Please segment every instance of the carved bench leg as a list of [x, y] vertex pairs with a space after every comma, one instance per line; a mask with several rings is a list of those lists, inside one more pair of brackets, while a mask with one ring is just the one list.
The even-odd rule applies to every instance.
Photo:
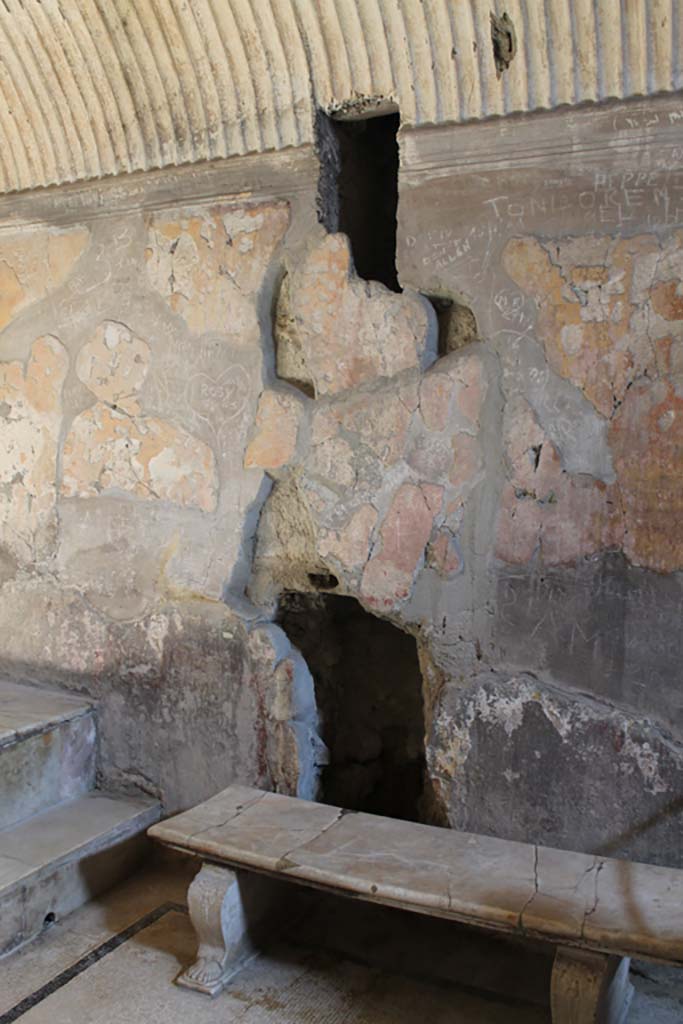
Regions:
[[551, 985], [552, 1024], [622, 1024], [626, 1019], [633, 992], [628, 976], [630, 960], [588, 951], [565, 948], [558, 948], [554, 962]]
[[195, 963], [176, 978], [177, 984], [214, 996], [219, 993], [230, 979], [256, 951], [254, 944], [255, 934], [271, 903], [272, 888], [268, 880], [250, 873], [236, 872], [206, 862], [189, 887], [188, 902], [191, 920], [200, 941]]

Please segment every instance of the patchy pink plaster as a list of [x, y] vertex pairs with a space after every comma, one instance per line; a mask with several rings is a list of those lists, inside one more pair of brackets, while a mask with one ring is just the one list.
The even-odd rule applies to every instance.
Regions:
[[[311, 571], [322, 565], [341, 575], [346, 590], [379, 607], [392, 607], [409, 596], [432, 531], [446, 520], [451, 531], [459, 529], [463, 506], [483, 476], [483, 460], [478, 437], [478, 419], [487, 388], [481, 357], [464, 350], [445, 358], [423, 378], [417, 369], [403, 374], [395, 380], [310, 403], [310, 441], [297, 456], [295, 473], [299, 488], [305, 492], [311, 522]], [[285, 567], [292, 556], [283, 543], [278, 554], [262, 545], [256, 555], [257, 571], [261, 558], [272, 566], [279, 558]], [[387, 508], [373, 551], [370, 546], [377, 530], [377, 509]], [[444, 551], [442, 559], [446, 575], [457, 570]], [[354, 512], [344, 514], [353, 496]], [[280, 522], [286, 513], [278, 509]]]
[[674, 379], [662, 379], [653, 383], [643, 379], [631, 388], [611, 426], [609, 437], [619, 482], [624, 521], [624, 552], [632, 563], [661, 571], [671, 571], [683, 568], [683, 532], [678, 525], [683, 517], [683, 402], [679, 377], [678, 388]]
[[564, 474], [559, 455], [534, 420], [514, 413], [505, 439], [511, 472], [504, 490], [498, 528], [498, 553], [508, 561], [525, 562], [539, 544], [545, 562], [563, 562], [608, 547], [621, 547], [632, 564], [662, 571], [683, 569], [683, 546], [672, 533], [670, 523], [683, 508], [681, 378], [683, 371], [683, 303], [681, 277], [683, 270], [683, 235], [679, 232], [664, 244], [648, 234], [628, 239], [588, 237], [542, 243], [530, 238], [512, 240], [505, 249], [504, 260], [507, 271], [538, 303], [537, 331], [553, 369], [576, 385], [610, 422], [608, 437], [617, 479], [609, 488], [593, 478]]
[[478, 427], [483, 403], [487, 389], [487, 385], [483, 363], [479, 355], [475, 353], [467, 354], [458, 354], [444, 360], [448, 365], [447, 371], [454, 384], [454, 396], [456, 409], [474, 428]]
[[648, 277], [651, 286], [660, 250], [656, 238], [649, 236], [613, 241], [603, 258], [605, 263], [577, 266], [574, 261], [581, 258], [577, 245], [566, 253], [561, 244], [549, 243], [543, 244], [532, 238], [515, 239], [508, 243], [503, 255], [504, 266], [510, 276], [526, 291], [535, 297], [538, 307], [537, 331], [551, 366], [559, 375], [575, 383], [603, 416], [610, 417], [623, 398], [631, 382], [654, 365], [655, 351], [641, 316], [641, 311], [647, 316], [647, 286], [643, 287], [643, 276]]
[[333, 404], [315, 410], [313, 415], [312, 436], [314, 446], [326, 441], [342, 432], [358, 444], [364, 445], [387, 466], [399, 460], [404, 452], [413, 415], [417, 407], [417, 385], [415, 381], [408, 381], [396, 386], [376, 392], [345, 396]]
[[0, 243], [0, 331], [10, 323], [22, 309], [46, 296], [65, 281], [89, 242], [88, 229], [77, 227], [60, 230], [40, 227], [28, 230], [24, 229], [19, 233], [3, 233]]
[[295, 453], [300, 419], [302, 411], [302, 402], [294, 396], [286, 392], [265, 391], [260, 399], [256, 416], [255, 430], [244, 457], [244, 468], [257, 467], [266, 470], [274, 470], [282, 468], [292, 459]]
[[353, 268], [348, 240], [344, 234], [329, 235], [312, 250], [288, 282], [286, 319], [287, 328], [280, 340], [280, 348], [289, 348], [296, 351], [279, 353], [279, 362], [297, 367], [297, 380], [309, 383], [317, 396], [335, 394], [381, 377], [391, 377], [403, 371], [421, 366], [429, 356], [427, 350], [431, 321], [427, 301], [412, 293], [395, 294], [376, 282], [366, 282], [357, 277]]
[[435, 496], [429, 490], [426, 496], [424, 490], [414, 484], [403, 484], [395, 494], [380, 529], [378, 550], [373, 554], [364, 571], [360, 589], [361, 595], [369, 605], [388, 608], [408, 597], [427, 542], [431, 533], [434, 514], [430, 505]]
[[99, 403], [75, 419], [64, 446], [62, 492], [63, 496], [94, 498], [106, 493], [124, 492], [141, 499], [164, 500], [209, 512], [215, 510], [217, 497], [216, 467], [213, 453], [207, 445], [169, 422], [151, 417], [132, 417]]
[[449, 418], [453, 388], [452, 381], [448, 374], [442, 371], [438, 365], [425, 375], [421, 382], [420, 389], [420, 413], [427, 430], [434, 432], [441, 432], [446, 428]]
[[260, 334], [253, 297], [260, 288], [274, 252], [284, 235], [289, 222], [289, 208], [285, 202], [262, 204], [232, 204], [214, 207], [190, 216], [177, 211], [154, 214], [149, 221], [146, 255], [148, 275], [152, 285], [166, 300], [174, 311], [180, 314], [193, 332], [220, 331], [245, 344], [257, 342]]
[[444, 490], [443, 486], [430, 483], [422, 483], [420, 487], [428, 507], [434, 516], [438, 515], [442, 510]]
[[143, 384], [150, 366], [151, 352], [149, 345], [134, 335], [126, 325], [115, 321], [104, 321], [97, 329], [93, 339], [82, 347], [75, 362], [78, 378], [102, 401], [114, 407], [133, 414], [139, 411], [137, 393]]
[[520, 399], [508, 409], [504, 439], [509, 468], [509, 480], [504, 486], [498, 519], [496, 549], [497, 556], [510, 563], [526, 563], [538, 548], [544, 562], [551, 564], [564, 563], [608, 547], [618, 546], [622, 536], [618, 492], [592, 477], [564, 473], [557, 450], [541, 429], [527, 403]]
[[451, 420], [453, 413], [461, 415], [462, 426], [478, 426], [487, 387], [483, 363], [479, 354], [459, 351], [440, 359], [423, 377], [420, 387], [420, 410], [423, 422], [429, 431], [438, 432], [445, 430]]
[[66, 497], [96, 497], [105, 492], [125, 492], [138, 498], [164, 500], [209, 511], [216, 507], [218, 484], [214, 454], [207, 444], [166, 420], [141, 414], [138, 394], [149, 368], [150, 348], [123, 324], [106, 320], [97, 330], [93, 341], [84, 346], [77, 359], [77, 371], [81, 379], [101, 401], [76, 417], [64, 444], [62, 482], [62, 494]]
[[446, 577], [456, 574], [462, 567], [462, 560], [453, 534], [445, 528], [438, 531], [428, 547], [427, 554], [427, 564], [441, 575]]

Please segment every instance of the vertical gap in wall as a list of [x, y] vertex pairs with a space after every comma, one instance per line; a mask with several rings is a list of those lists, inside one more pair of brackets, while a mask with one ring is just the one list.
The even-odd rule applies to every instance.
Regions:
[[407, 820], [425, 820], [425, 731], [423, 685], [415, 639], [388, 622], [370, 614], [353, 598], [329, 594], [287, 593], [281, 599], [278, 620], [294, 645], [300, 650], [313, 675], [323, 738], [330, 752], [330, 762], [323, 772], [321, 801], [337, 806]]
[[349, 236], [356, 270], [361, 279], [381, 281], [391, 291], [400, 292], [396, 266], [396, 244], [399, 160], [398, 133], [401, 115], [394, 113], [362, 120], [342, 121], [319, 114], [317, 138], [321, 170], [319, 194], [320, 219], [330, 231], [338, 230]]

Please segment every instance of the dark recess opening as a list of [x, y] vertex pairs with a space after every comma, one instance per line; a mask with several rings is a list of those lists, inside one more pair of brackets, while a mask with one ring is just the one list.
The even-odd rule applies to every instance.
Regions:
[[471, 308], [448, 296], [428, 295], [427, 297], [431, 303], [437, 316], [438, 332], [438, 355], [442, 356], [479, 340], [479, 335], [477, 323], [474, 313]]
[[[321, 219], [330, 231], [338, 230], [350, 236], [355, 269], [362, 279], [379, 281], [395, 292], [401, 292], [396, 269], [396, 222], [398, 199], [399, 152], [397, 135], [401, 117], [396, 113], [364, 120], [339, 121], [320, 114], [318, 128], [318, 147], [321, 163]], [[336, 196], [329, 194], [336, 184]]]
[[323, 737], [330, 751], [330, 764], [323, 770], [322, 801], [336, 806], [408, 820], [424, 820], [423, 793], [425, 779], [424, 718], [422, 681], [415, 640], [388, 622], [367, 613], [355, 599], [332, 594], [289, 594], [283, 595], [278, 616], [279, 623], [302, 654], [313, 675]]

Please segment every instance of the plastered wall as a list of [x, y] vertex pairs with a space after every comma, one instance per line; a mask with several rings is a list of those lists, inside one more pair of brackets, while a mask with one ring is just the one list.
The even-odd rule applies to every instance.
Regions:
[[[116, 183], [70, 188], [0, 207], [0, 369], [0, 654], [6, 671], [82, 689], [100, 699], [104, 780], [157, 792], [170, 810], [206, 796], [235, 779], [312, 796], [325, 751], [317, 737], [312, 678], [273, 620], [280, 591], [332, 588], [416, 636], [422, 666], [429, 776], [440, 811], [454, 827], [667, 863], [680, 861], [681, 744], [680, 533], [683, 207], [676, 98], [401, 133], [398, 263], [402, 295], [356, 278], [348, 239], [324, 233], [316, 218], [317, 164], [310, 147]], [[427, 295], [473, 310], [477, 330], [445, 329]]]
[[487, 473], [464, 520], [465, 578], [448, 586], [434, 604], [430, 586], [418, 584], [411, 606], [419, 622], [428, 608], [433, 630], [431, 650], [446, 679], [433, 737], [455, 824], [518, 838], [534, 833], [550, 843], [650, 859], [679, 860], [680, 825], [680, 713], [681, 507], [681, 244], [680, 105], [674, 100], [530, 117], [451, 133], [427, 130], [404, 138], [399, 264], [403, 281], [433, 294], [455, 294], [475, 311], [484, 348], [493, 358], [495, 398], [480, 433]]
[[[265, 474], [244, 464], [263, 381], [272, 363], [271, 303], [286, 246], [297, 250], [297, 231], [307, 233], [314, 206], [300, 199], [301, 181], [315, 182], [317, 166], [308, 150], [298, 155], [185, 173], [45, 196], [43, 210], [20, 225], [15, 204], [0, 234], [2, 385], [0, 403], [0, 530], [0, 651], [7, 674], [66, 686], [94, 695], [100, 707], [100, 771], [104, 784], [140, 786], [161, 796], [168, 808], [190, 804], [238, 778], [312, 795], [315, 783], [315, 712], [310, 675], [282, 633], [258, 621], [257, 609], [240, 615], [225, 604], [224, 597], [239, 605], [249, 576], [252, 538], [270, 484]], [[276, 665], [280, 670], [287, 697], [280, 695]], [[243, 189], [254, 173], [254, 189]]]

